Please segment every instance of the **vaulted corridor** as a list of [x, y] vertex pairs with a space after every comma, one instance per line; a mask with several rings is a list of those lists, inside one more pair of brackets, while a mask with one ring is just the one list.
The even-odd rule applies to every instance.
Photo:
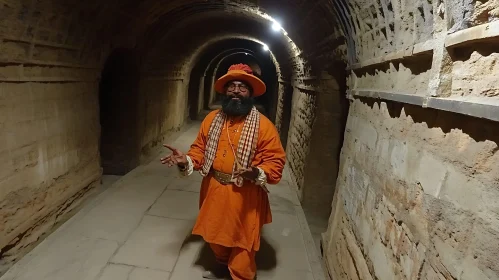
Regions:
[[167, 153], [162, 144], [171, 142], [186, 151], [199, 124], [209, 111], [221, 107], [221, 97], [214, 89], [214, 83], [234, 63], [246, 63], [268, 88], [265, 94], [255, 99], [257, 109], [274, 123], [286, 152], [285, 180], [270, 189], [275, 221], [264, 228], [267, 248], [259, 257], [259, 279], [377, 279], [381, 280], [420, 279], [499, 280], [499, 0], [333, 0], [175, 0], [169, 1], [147, 0], [46, 0], [42, 1], [6, 0], [0, 2], [0, 274], [1, 280], [56, 279], [94, 280], [111, 279], [197, 279], [206, 251], [202, 242], [189, 236], [189, 227], [196, 213], [198, 177], [180, 181], [175, 172], [159, 164], [158, 157]]
[[[211, 251], [201, 238], [189, 235], [197, 215], [201, 175], [195, 174], [191, 177], [181, 178], [176, 169], [167, 169], [156, 159], [135, 169], [104, 189], [75, 215], [0, 279], [5, 280], [50, 279], [141, 280], [200, 280], [204, 268], [208, 268], [215, 262]], [[258, 279], [286, 279], [293, 280], [324, 279], [318, 255], [302, 209], [296, 195], [289, 186], [289, 177], [285, 176], [282, 182], [271, 189], [270, 198], [274, 221], [263, 232], [262, 250], [257, 254], [258, 272]], [[171, 144], [186, 151], [194, 139], [199, 129], [199, 123], [190, 124]]]

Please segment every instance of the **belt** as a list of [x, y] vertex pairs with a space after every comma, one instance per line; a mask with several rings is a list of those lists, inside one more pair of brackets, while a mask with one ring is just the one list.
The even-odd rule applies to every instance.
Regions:
[[[232, 175], [230, 174], [225, 173], [217, 171], [213, 169], [210, 170], [210, 172], [215, 176], [213, 176], [217, 181], [223, 185], [233, 184], [233, 182], [231, 180]], [[261, 186], [264, 190], [265, 192], [269, 193], [269, 191], [266, 186]]]
[[220, 183], [224, 185], [230, 184], [234, 183], [231, 180], [233, 175], [217, 171], [213, 169], [211, 169], [211, 171], [213, 174], [215, 179]]

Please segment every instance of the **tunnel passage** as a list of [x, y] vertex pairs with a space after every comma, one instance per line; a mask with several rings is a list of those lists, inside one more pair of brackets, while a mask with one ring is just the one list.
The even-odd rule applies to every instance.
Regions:
[[137, 54], [132, 49], [117, 49], [111, 53], [104, 66], [101, 79], [99, 86], [99, 100], [101, 135], [100, 143], [101, 163], [104, 174], [115, 175], [123, 175], [129, 172], [139, 164], [138, 122], [137, 120], [138, 110], [137, 106], [140, 74]]
[[273, 117], [268, 114], [272, 111], [275, 119], [275, 112], [272, 108], [276, 107], [277, 93], [276, 89], [277, 77], [276, 66], [273, 62], [270, 53], [262, 48], [261, 44], [249, 40], [239, 39], [229, 39], [213, 45], [203, 53], [190, 73], [188, 95], [189, 113], [190, 119], [199, 119], [198, 114], [202, 111], [208, 111], [220, 107], [222, 95], [214, 91], [214, 82], [219, 78], [226, 73], [230, 66], [234, 64], [243, 63], [249, 65], [253, 70], [255, 75], [263, 80], [267, 86], [267, 92], [262, 96], [255, 99], [257, 107], [266, 115], [271, 118]]
[[[444, 277], [458, 279], [498, 279], [499, 269], [496, 261], [498, 225], [496, 212], [498, 161], [497, 140], [494, 136], [498, 119], [498, 100], [497, 1], [404, 1], [392, 0], [288, 1], [286, 5], [274, 0], [250, 1], [92, 1], [88, 2], [49, 0], [45, 1], [4, 1], [0, 6], [0, 159], [0, 214], [4, 225], [0, 228], [1, 272], [29, 251], [31, 245], [69, 212], [80, 204], [101, 180], [102, 172], [125, 173], [161, 151], [161, 144], [183, 128], [189, 118], [198, 119], [211, 104], [213, 79], [224, 71], [223, 58], [246, 49], [254, 55], [269, 55], [267, 59], [259, 59], [262, 72], [275, 85], [262, 101], [286, 148], [288, 179], [303, 205], [311, 210], [306, 215], [317, 239], [321, 239], [322, 262], [332, 279], [436, 279]], [[469, 127], [484, 128], [483, 134], [471, 133]], [[422, 110], [416, 114], [428, 117], [415, 119], [413, 106]], [[265, 71], [271, 60], [276, 74]], [[105, 98], [117, 95], [112, 104]], [[265, 44], [270, 51], [261, 52]]]
[[[261, 50], [261, 46], [256, 51], [258, 55], [257, 57], [246, 52], [235, 53], [226, 57], [220, 61], [214, 70], [214, 79], [216, 80], [225, 74], [224, 71], [234, 64], [241, 63], [246, 63], [253, 69], [254, 75], [260, 78], [267, 86], [267, 90], [265, 94], [255, 98], [256, 105], [265, 116], [272, 118], [269, 114], [276, 105], [277, 104], [272, 103], [277, 96], [276, 88], [277, 80], [277, 74], [275, 65], [272, 62], [269, 52]], [[221, 97], [219, 94], [213, 103], [221, 103]]]

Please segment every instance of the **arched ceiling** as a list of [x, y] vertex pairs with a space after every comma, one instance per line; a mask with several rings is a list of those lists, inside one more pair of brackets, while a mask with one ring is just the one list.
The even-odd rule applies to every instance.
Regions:
[[[317, 53], [335, 49], [342, 44], [341, 40], [337, 42], [339, 26], [338, 10], [343, 2], [324, 0], [313, 1], [301, 0], [290, 0], [285, 2], [274, 0], [233, 1], [221, 0], [172, 0], [168, 1], [146, 0], [90, 0], [86, 1], [66, 0], [50, 0], [36, 1], [21, 0], [17, 1], [4, 1], [0, 6], [0, 24], [9, 28], [1, 28], [0, 36], [30, 42], [34, 40], [58, 44], [74, 48], [79, 52], [78, 59], [82, 61], [94, 60], [95, 53], [103, 53], [99, 58], [101, 66], [111, 50], [118, 47], [132, 47], [148, 52], [158, 48], [171, 57], [179, 57], [193, 51], [195, 47], [211, 39], [231, 34], [243, 36], [264, 42], [268, 44], [278, 60], [283, 62], [287, 60], [290, 67], [294, 67], [302, 61], [293, 61], [294, 57], [312, 62]], [[288, 36], [276, 34], [270, 29], [273, 18], [279, 20], [284, 28], [288, 32]], [[321, 57], [317, 62], [318, 66], [325, 62]], [[353, 2], [361, 0], [349, 0]]]
[[[282, 65], [292, 64], [292, 60], [297, 54], [288, 38], [281, 33], [273, 32], [269, 23], [263, 23], [256, 21], [248, 21], [248, 19], [229, 14], [227, 15], [215, 13], [209, 14], [207, 13], [176, 24], [174, 29], [168, 31], [163, 33], [157, 33], [152, 40], [140, 43], [139, 49], [144, 49], [154, 63], [165, 63], [176, 64], [195, 53], [206, 47], [207, 43], [212, 43], [222, 38], [243, 38], [261, 43], [267, 44], [279, 63]], [[221, 46], [224, 50], [229, 46]]]
[[[262, 75], [262, 64], [263, 64], [261, 60], [251, 53], [245, 52], [233, 52], [229, 54], [228, 54], [221, 58], [222, 59], [218, 62], [218, 66], [225, 64], [226, 65], [230, 65], [238, 63], [244, 63], [251, 67], [254, 72], [255, 73], [260, 76]], [[225, 69], [227, 68], [222, 68]]]
[[261, 60], [257, 57], [259, 57], [259, 53], [256, 52], [249, 48], [245, 48], [242, 47], [238, 48], [234, 48], [226, 49], [222, 51], [216, 55], [211, 59], [210, 60], [206, 69], [203, 75], [206, 75], [210, 68], [214, 68], [217, 63], [222, 59], [227, 56], [232, 54], [242, 52], [242, 53], [246, 53], [254, 57], [258, 60]]
[[257, 42], [243, 38], [234, 38], [228, 37], [226, 38], [217, 38], [219, 41], [210, 41], [200, 48], [193, 59], [193, 68], [198, 75], [205, 76], [209, 72], [213, 71], [221, 62], [235, 55], [240, 55], [247, 60], [253, 61], [259, 65], [257, 68], [261, 70], [260, 67], [272, 67], [275, 74], [276, 70], [276, 66], [269, 51], [263, 50], [262, 45], [258, 42]]
[[[193, 48], [212, 38], [229, 34], [236, 34], [249, 37], [264, 42], [270, 46], [276, 57], [281, 63], [302, 55], [302, 51], [312, 53], [318, 43], [328, 39], [331, 34], [337, 34], [338, 30], [335, 16], [333, 12], [333, 2], [327, 1], [286, 1], [285, 5], [280, 1], [273, 0], [251, 1], [224, 1], [214, 0], [192, 1], [163, 1], [149, 0], [143, 1], [129, 0], [127, 1], [105, 1], [113, 8], [107, 8], [108, 14], [100, 13], [100, 17], [96, 18], [94, 22], [100, 22], [99, 32], [95, 41], [101, 42], [110, 37], [112, 42], [111, 48], [120, 45], [137, 47], [142, 50], [156, 52], [153, 48], [167, 49], [171, 56], [179, 58], [188, 53], [194, 51]], [[271, 29], [273, 18], [278, 20], [289, 34], [275, 34]], [[289, 61], [290, 66], [301, 62]]]

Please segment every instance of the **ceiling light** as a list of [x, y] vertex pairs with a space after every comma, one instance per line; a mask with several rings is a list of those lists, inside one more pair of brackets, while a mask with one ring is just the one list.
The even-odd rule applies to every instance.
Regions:
[[274, 31], [278, 31], [282, 29], [282, 27], [278, 22], [274, 22], [272, 26], [272, 28]]
[[269, 47], [265, 44], [263, 44], [263, 50], [265, 51], [269, 51]]

